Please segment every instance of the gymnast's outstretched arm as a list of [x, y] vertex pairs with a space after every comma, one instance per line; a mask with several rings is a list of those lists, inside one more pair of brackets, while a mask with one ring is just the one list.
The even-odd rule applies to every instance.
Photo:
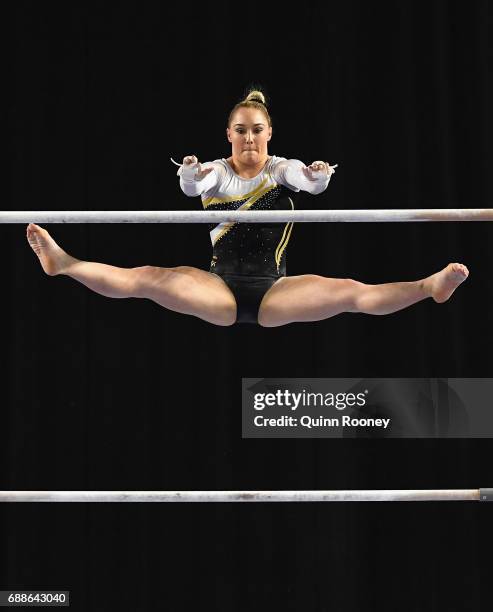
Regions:
[[283, 160], [276, 164], [273, 170], [273, 176], [277, 182], [296, 192], [303, 190], [315, 195], [324, 191], [327, 187], [331, 177], [334, 172], [337, 165], [331, 166], [325, 162], [319, 161], [313, 162], [309, 167], [299, 160], [291, 159], [289, 160]]
[[215, 187], [218, 183], [222, 168], [220, 164], [212, 162], [208, 162], [201, 164], [196, 157], [192, 155], [184, 158], [183, 162], [176, 174], [180, 177], [180, 186], [183, 192], [188, 196], [192, 197], [197, 196]]

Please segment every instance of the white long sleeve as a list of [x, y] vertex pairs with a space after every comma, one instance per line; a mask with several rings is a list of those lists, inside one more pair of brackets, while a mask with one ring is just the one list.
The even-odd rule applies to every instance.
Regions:
[[180, 186], [183, 192], [188, 196], [192, 197], [200, 195], [216, 187], [224, 171], [220, 164], [212, 162], [207, 162], [200, 165], [202, 169], [211, 167], [214, 169], [203, 178], [197, 181], [195, 177], [198, 171], [199, 163], [186, 166], [182, 165], [177, 172], [177, 175], [180, 176]]
[[303, 170], [307, 166], [299, 160], [293, 159], [289, 160], [283, 160], [276, 164], [273, 170], [273, 174], [277, 182], [296, 192], [302, 190], [314, 195], [321, 193], [327, 188], [333, 171], [328, 173], [324, 170], [313, 172], [315, 180], [310, 180], [305, 174]]

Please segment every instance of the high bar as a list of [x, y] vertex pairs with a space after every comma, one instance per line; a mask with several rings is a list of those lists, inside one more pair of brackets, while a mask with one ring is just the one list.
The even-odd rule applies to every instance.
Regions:
[[0, 224], [31, 223], [211, 223], [234, 222], [262, 223], [303, 222], [427, 222], [462, 221], [493, 221], [493, 209], [469, 209], [372, 209], [350, 210], [300, 210], [260, 211], [256, 210], [236, 211], [215, 211], [211, 210], [195, 211], [0, 211]]
[[170, 503], [239, 502], [385, 502], [406, 501], [410, 502], [427, 501], [493, 501], [493, 488], [487, 489], [450, 489], [428, 490], [336, 490], [240, 491], [48, 491], [0, 491], [0, 502], [153, 502]]

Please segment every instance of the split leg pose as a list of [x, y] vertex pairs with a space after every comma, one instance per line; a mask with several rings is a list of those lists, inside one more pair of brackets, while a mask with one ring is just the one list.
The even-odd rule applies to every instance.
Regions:
[[[219, 276], [194, 267], [182, 266], [171, 268], [146, 266], [127, 269], [94, 262], [81, 261], [69, 255], [59, 246], [45, 229], [35, 224], [29, 224], [27, 228], [27, 239], [47, 275], [67, 275], [99, 294], [115, 298], [147, 298], [168, 309], [185, 314], [192, 315], [214, 324], [223, 326], [232, 325], [236, 319], [236, 302], [231, 290]], [[274, 327], [291, 323], [323, 320], [344, 312], [364, 313], [380, 315], [395, 312], [430, 297], [439, 303], [445, 302], [468, 275], [467, 267], [458, 263], [451, 263], [442, 270], [423, 279], [412, 282], [403, 282], [369, 285], [350, 279], [337, 279], [314, 275], [288, 276], [279, 278], [264, 295], [258, 313], [258, 324], [267, 327]]]

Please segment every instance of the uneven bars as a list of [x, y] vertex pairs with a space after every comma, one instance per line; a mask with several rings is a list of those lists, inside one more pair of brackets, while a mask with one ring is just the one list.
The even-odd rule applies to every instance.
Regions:
[[403, 490], [342, 490], [252, 491], [0, 491], [0, 502], [167, 502], [195, 503], [206, 502], [357, 502], [432, 501], [493, 501], [493, 488], [479, 489]]
[[332, 210], [228, 211], [207, 210], [201, 211], [0, 211], [0, 224], [31, 223], [211, 223], [234, 222], [262, 223], [299, 222], [398, 222], [493, 221], [493, 209], [377, 209], [355, 210]]

